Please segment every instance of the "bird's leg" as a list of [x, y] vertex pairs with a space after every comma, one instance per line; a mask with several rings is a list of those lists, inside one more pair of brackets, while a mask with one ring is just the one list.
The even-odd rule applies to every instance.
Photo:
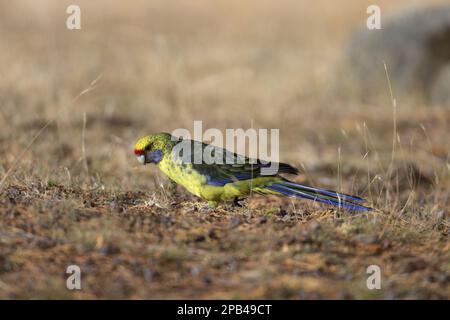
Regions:
[[239, 202], [240, 200], [244, 200], [242, 199], [237, 198], [239, 197], [235, 197], [233, 200], [233, 206], [237, 207], [241, 207], [241, 209], [244, 205]]
[[215, 209], [218, 205], [219, 204], [215, 201], [208, 201], [208, 205], [204, 207], [201, 209], [200, 210], [201, 212], [208, 213], [214, 212]]
[[232, 202], [228, 202], [224, 204], [225, 209], [229, 211], [237, 210], [239, 208], [243, 208], [245, 205], [240, 202], [241, 201], [245, 199], [240, 199], [237, 197], [235, 197]]
[[218, 202], [216, 201], [208, 201], [208, 206], [213, 209], [214, 209], [218, 206]]
[[168, 188], [167, 188], [169, 196], [172, 197], [176, 196], [177, 192], [177, 183], [171, 180], [170, 181]]

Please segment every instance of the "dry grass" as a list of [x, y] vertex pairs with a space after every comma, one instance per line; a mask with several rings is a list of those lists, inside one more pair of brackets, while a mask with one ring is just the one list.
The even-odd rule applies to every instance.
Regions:
[[[376, 105], [365, 105], [347, 93], [335, 90], [335, 82], [345, 82], [345, 73], [338, 72], [344, 45], [355, 25], [365, 22], [365, 11], [371, 1], [348, 1], [344, 3], [322, 0], [312, 3], [305, 1], [213, 1], [138, 1], [126, 6], [120, 1], [78, 1], [82, 9], [82, 31], [70, 31], [65, 28], [65, 9], [70, 1], [17, 1], [0, 7], [0, 178], [4, 178], [0, 187], [0, 298], [449, 298], [450, 282], [449, 228], [450, 186], [449, 140], [450, 110], [445, 107], [404, 104], [400, 100], [393, 109], [387, 84], [385, 100]], [[229, 128], [280, 128], [281, 159], [305, 169], [299, 180], [366, 196], [378, 210], [370, 215], [340, 212], [306, 202], [254, 197], [244, 209], [219, 209], [209, 215], [201, 211], [202, 204], [179, 188], [176, 194], [169, 193], [169, 183], [153, 168], [139, 166], [130, 151], [135, 140], [144, 134], [184, 127], [191, 129], [193, 120], [203, 120], [204, 127]], [[76, 293], [65, 289], [65, 268], [74, 262], [82, 268], [83, 290]], [[383, 272], [382, 291], [367, 291], [365, 268], [372, 263], [380, 266]], [[430, 1], [380, 1], [384, 13], [411, 4], [424, 5]], [[33, 143], [32, 138], [47, 124], [46, 128]]]

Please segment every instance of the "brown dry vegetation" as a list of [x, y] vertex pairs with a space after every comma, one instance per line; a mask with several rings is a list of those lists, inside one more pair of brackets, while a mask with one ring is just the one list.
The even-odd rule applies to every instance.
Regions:
[[[76, 1], [82, 7], [82, 31], [70, 31], [65, 28], [66, 8], [73, 1], [4, 1], [0, 7], [0, 178], [5, 178], [0, 186], [0, 298], [426, 298], [450, 298], [449, 209], [450, 168], [449, 159], [450, 111], [449, 107], [405, 104], [400, 101], [394, 111], [386, 85], [386, 100], [367, 106], [334, 85], [346, 79], [345, 69], [338, 72], [344, 44], [355, 26], [365, 23], [366, 7], [374, 1], [217, 1], [114, 1]], [[191, 129], [193, 120], [203, 120], [205, 128], [280, 128], [281, 159], [304, 169], [299, 181], [363, 195], [377, 210], [369, 215], [337, 211], [305, 201], [252, 197], [245, 208], [220, 208], [209, 214], [202, 211], [203, 204], [180, 188], [172, 193], [168, 181], [153, 168], [138, 166], [131, 152], [134, 141], [144, 134], [183, 127]], [[65, 289], [65, 270], [70, 263], [81, 266], [83, 290], [74, 292]], [[382, 290], [367, 290], [365, 268], [374, 263], [382, 269]], [[424, 5], [431, 1], [377, 1], [385, 13], [413, 4]], [[37, 132], [52, 120], [27, 152], [22, 153]], [[97, 77], [96, 86], [73, 101]]]

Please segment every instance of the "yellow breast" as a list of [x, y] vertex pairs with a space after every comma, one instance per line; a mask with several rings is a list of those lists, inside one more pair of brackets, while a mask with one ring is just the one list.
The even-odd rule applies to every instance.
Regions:
[[184, 187], [190, 192], [195, 195], [209, 201], [221, 201], [241, 196], [248, 195], [252, 189], [256, 190], [274, 181], [274, 177], [261, 177], [250, 180], [240, 181], [225, 184], [224, 186], [216, 186], [208, 185], [205, 177], [195, 170], [193, 168], [192, 164], [185, 164], [180, 161], [176, 161], [169, 158], [164, 157], [158, 164], [159, 169], [168, 176], [171, 180]]
[[167, 158], [163, 158], [157, 165], [162, 172], [167, 175], [170, 179], [186, 188], [187, 190], [195, 195], [206, 199], [203, 194], [203, 190], [206, 185], [206, 178], [200, 174], [192, 168], [192, 164], [184, 164], [180, 161], [178, 162]]

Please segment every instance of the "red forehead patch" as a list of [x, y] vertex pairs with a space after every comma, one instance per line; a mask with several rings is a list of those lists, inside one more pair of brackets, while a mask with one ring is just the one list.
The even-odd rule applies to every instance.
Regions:
[[135, 156], [136, 155], [143, 155], [144, 153], [144, 151], [140, 149], [134, 149]]

